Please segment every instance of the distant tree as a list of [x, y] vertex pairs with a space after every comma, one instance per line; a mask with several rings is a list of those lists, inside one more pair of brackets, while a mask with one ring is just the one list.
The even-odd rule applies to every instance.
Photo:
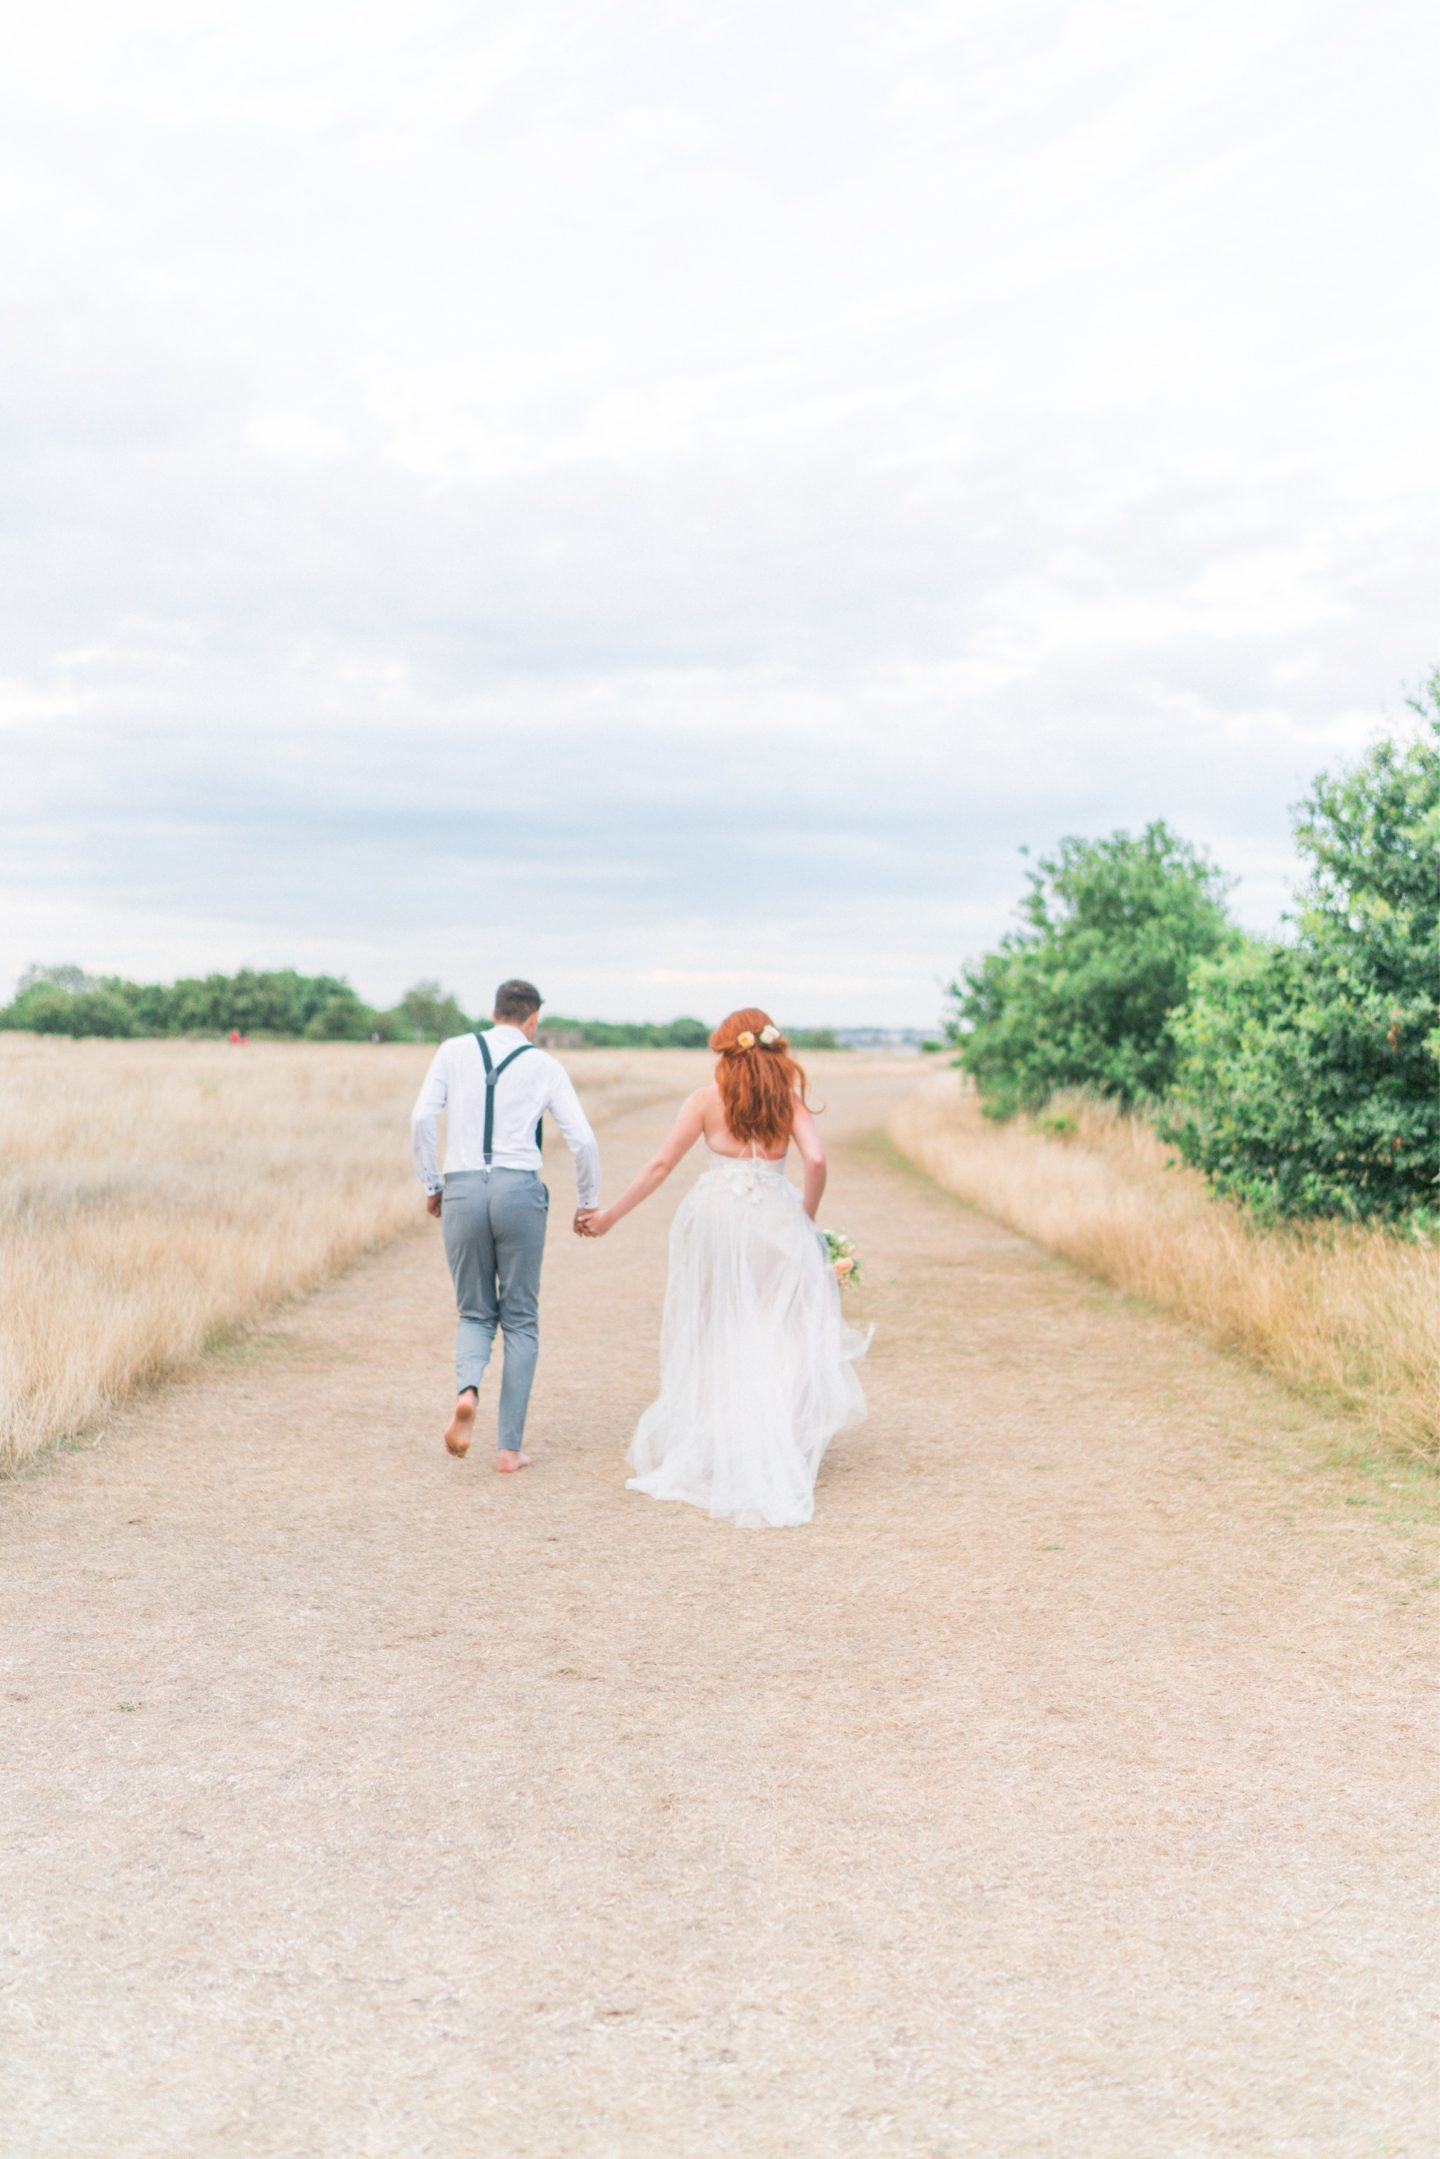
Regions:
[[1179, 1053], [1175, 1095], [1162, 1129], [1217, 1187], [1269, 1215], [1399, 1218], [1437, 1206], [1440, 1147], [1440, 682], [1437, 673], [1414, 704], [1426, 727], [1414, 743], [1380, 742], [1348, 772], [1320, 777], [1298, 813], [1295, 839], [1311, 865], [1290, 942], [1254, 942], [1199, 971], [1188, 1007], [1172, 1024]]
[[303, 1031], [306, 1039], [348, 1041], [367, 1040], [375, 1030], [376, 1013], [346, 986], [340, 984], [307, 1021]]
[[319, 1005], [317, 999], [308, 992], [307, 980], [293, 970], [261, 971], [246, 968], [228, 978], [212, 978], [212, 1012], [224, 1015], [215, 1022], [226, 1029], [237, 1028], [243, 1033], [293, 1034], [300, 1032]]
[[[680, 1016], [667, 1023], [641, 1022], [614, 1022], [595, 1019], [576, 1019], [548, 1013], [542, 1023], [547, 1033], [578, 1036], [586, 1046], [600, 1048], [674, 1048], [701, 1049], [708, 1045], [712, 1028], [703, 1020], [692, 1016]], [[832, 1030], [801, 1030], [792, 1032], [789, 1039], [796, 1048], [833, 1049], [837, 1044]]]
[[172, 999], [169, 987], [165, 985], [140, 984], [120, 977], [107, 977], [101, 986], [124, 1002], [131, 1018], [131, 1032], [141, 1036], [162, 1035], [171, 1032], [170, 1016]]
[[421, 980], [407, 989], [394, 1009], [395, 1017], [406, 1030], [427, 1040], [435, 1040], [469, 1032], [471, 1023], [453, 995], [434, 980]]
[[1122, 830], [1100, 840], [1070, 837], [1029, 873], [1029, 890], [1020, 906], [1021, 926], [951, 984], [950, 1036], [992, 1116], [1038, 1108], [1061, 1087], [1085, 1086], [1129, 1104], [1164, 1091], [1172, 1079], [1176, 1050], [1166, 1021], [1185, 1000], [1194, 966], [1237, 940], [1224, 904], [1230, 881], [1197, 850], [1157, 820], [1136, 837]]
[[96, 985], [70, 990], [42, 978], [33, 982], [0, 1015], [0, 1025], [9, 1030], [77, 1036], [129, 1036], [138, 1032], [129, 1002], [108, 986]]
[[77, 968], [30, 968], [14, 1003], [0, 1011], [0, 1028], [83, 1034], [138, 1035], [229, 1034], [233, 1029], [244, 1033], [324, 1039], [368, 1039], [372, 1033], [394, 1036], [394, 1023], [373, 1011], [341, 977], [304, 976], [293, 970], [242, 970], [231, 976], [216, 973], [203, 978], [183, 978], [172, 984], [139, 984], [117, 976], [98, 981]]
[[[574, 1019], [547, 1013], [544, 1024], [552, 1032], [580, 1034], [586, 1046], [598, 1048], [648, 1048], [673, 1046], [670, 1026], [651, 1023], [611, 1022], [595, 1019]], [[703, 1023], [696, 1021], [676, 1023], [701, 1028]], [[702, 1038], [708, 1041], [708, 1029]]]
[[127, 1000], [107, 985], [76, 992], [71, 1000], [72, 1032], [78, 1036], [130, 1037], [137, 1033], [133, 1012]]
[[47, 965], [33, 962], [20, 977], [16, 991], [17, 1000], [25, 995], [28, 990], [40, 986], [52, 986], [71, 996], [98, 987], [97, 979], [75, 964]]
[[0, 1014], [0, 1026], [6, 1030], [50, 1034], [68, 1034], [73, 1032], [73, 994], [44, 981], [30, 983]]
[[166, 1033], [228, 1033], [235, 1027], [248, 1034], [304, 1035], [313, 1019], [336, 998], [355, 998], [355, 993], [342, 978], [327, 975], [305, 976], [292, 969], [263, 971], [244, 968], [231, 977], [217, 972], [204, 978], [183, 978], [166, 989], [146, 989], [143, 994]]
[[217, 973], [205, 978], [181, 978], [171, 985], [169, 1031], [180, 1033], [202, 1033], [227, 1031], [237, 1023], [230, 1016], [229, 978]]

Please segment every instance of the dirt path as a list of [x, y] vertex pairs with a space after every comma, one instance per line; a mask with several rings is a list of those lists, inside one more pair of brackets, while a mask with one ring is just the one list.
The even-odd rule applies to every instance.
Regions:
[[[369, 2159], [671, 2159], [872, 2153], [1051, 2159], [1430, 2159], [1439, 2146], [1432, 1541], [1383, 1522], [1297, 1441], [1315, 1412], [900, 1172], [861, 1144], [839, 1145], [831, 1218], [863, 1240], [879, 1334], [867, 1371], [872, 1419], [832, 1450], [810, 1529], [746, 1534], [624, 1492], [622, 1447], [653, 1376], [669, 1194], [601, 1248], [551, 1233], [533, 1472], [510, 1480], [441, 1455], [450, 1325], [438, 1238], [403, 1244], [297, 1308], [264, 1344], [135, 1410], [92, 1453], [63, 1459], [2, 1495], [7, 1779], [0, 2145], [17, 2159]], [[832, 1136], [876, 1127], [903, 1076], [860, 1067], [832, 1097]], [[604, 1133], [610, 1190], [663, 1123], [652, 1108]]]

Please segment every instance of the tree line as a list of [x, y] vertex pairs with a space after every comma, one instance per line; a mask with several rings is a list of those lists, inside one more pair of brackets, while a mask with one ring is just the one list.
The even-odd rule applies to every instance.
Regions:
[[[248, 969], [179, 980], [169, 984], [141, 984], [116, 976], [94, 977], [77, 965], [36, 965], [26, 970], [11, 1004], [0, 1009], [0, 1029], [75, 1036], [127, 1037], [246, 1036], [323, 1041], [433, 1042], [491, 1024], [489, 1013], [469, 1017], [451, 992], [429, 979], [412, 985], [393, 1007], [377, 1007], [363, 1000], [343, 977]], [[564, 1018], [545, 1014], [543, 1032], [583, 1046], [705, 1048], [711, 1029], [699, 1018], [681, 1017], [667, 1023], [628, 1023]], [[790, 1037], [801, 1048], [834, 1048], [836, 1038], [827, 1030], [810, 1030]]]
[[1427, 1233], [1440, 1221], [1440, 671], [1410, 703], [1422, 722], [1417, 740], [1382, 739], [1350, 769], [1317, 777], [1294, 822], [1307, 875], [1278, 936], [1252, 937], [1233, 922], [1227, 903], [1233, 880], [1163, 822], [1097, 839], [1069, 838], [1030, 871], [1018, 927], [950, 985], [949, 1036], [991, 1115], [1040, 1114], [1061, 1089], [1090, 1089], [1148, 1116], [1185, 1161], [1260, 1217], [1390, 1220]]

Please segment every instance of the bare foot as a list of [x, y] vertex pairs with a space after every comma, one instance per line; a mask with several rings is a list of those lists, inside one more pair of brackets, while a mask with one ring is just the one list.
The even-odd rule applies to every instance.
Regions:
[[444, 1443], [451, 1455], [463, 1459], [471, 1446], [471, 1429], [476, 1415], [477, 1401], [474, 1393], [466, 1391], [457, 1398], [451, 1420], [444, 1433]]
[[500, 1449], [497, 1454], [496, 1467], [500, 1473], [513, 1473], [531, 1465], [531, 1458], [523, 1452]]

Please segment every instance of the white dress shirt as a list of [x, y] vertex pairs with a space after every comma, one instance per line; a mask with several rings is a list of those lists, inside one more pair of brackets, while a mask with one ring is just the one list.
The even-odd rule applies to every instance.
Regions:
[[[565, 1069], [545, 1051], [531, 1047], [501, 1075], [494, 1089], [493, 1167], [540, 1172], [542, 1156], [535, 1142], [535, 1128], [542, 1115], [552, 1116], [575, 1157], [579, 1206], [594, 1206], [599, 1192], [599, 1155], [595, 1138]], [[434, 1056], [412, 1112], [412, 1147], [415, 1167], [428, 1192], [442, 1191], [443, 1181], [437, 1169], [437, 1118], [443, 1109], [447, 1114], [446, 1174], [484, 1169], [485, 1073], [479, 1046], [473, 1033], [445, 1039]], [[500, 1023], [487, 1033], [487, 1045], [495, 1066], [528, 1039], [520, 1030]]]

